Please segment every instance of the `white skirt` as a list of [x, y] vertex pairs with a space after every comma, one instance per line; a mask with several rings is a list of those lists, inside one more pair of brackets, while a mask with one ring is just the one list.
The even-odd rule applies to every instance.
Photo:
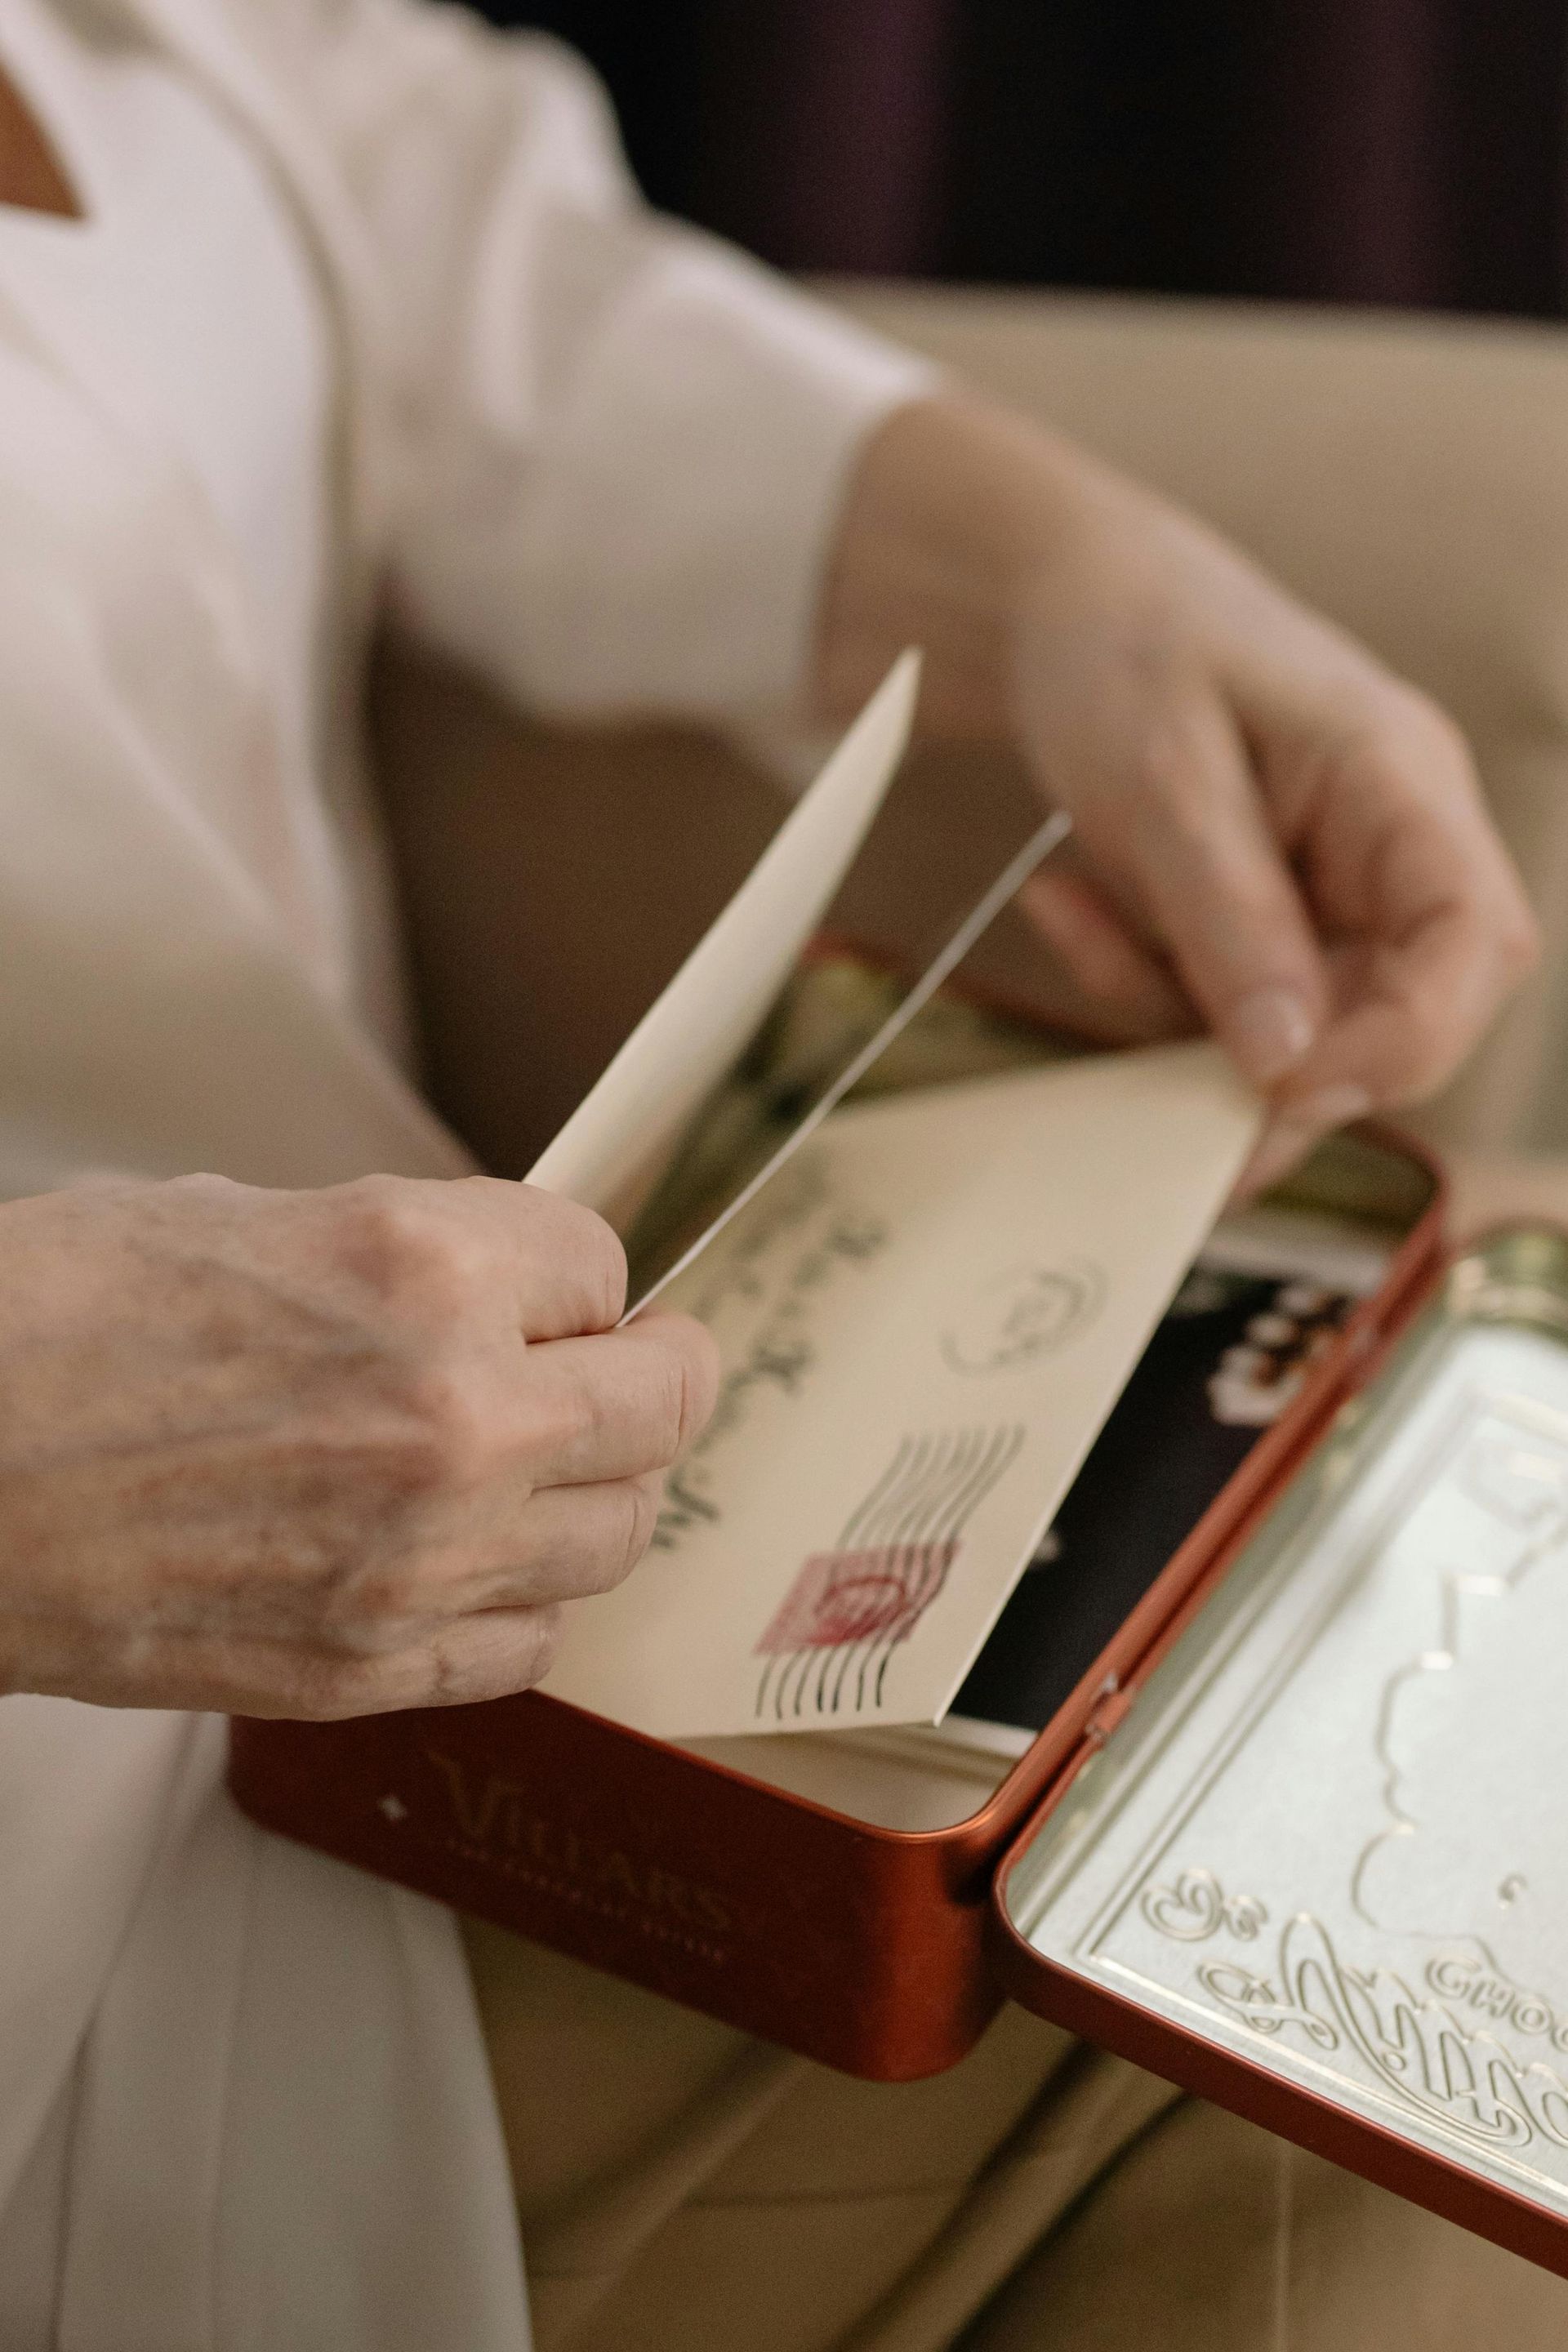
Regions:
[[223, 1790], [224, 1727], [220, 1719], [89, 1708], [64, 1700], [0, 1699], [0, 2352], [522, 2352], [530, 2340], [513, 2202], [489, 2069], [455, 1924], [443, 1908], [268, 1835], [239, 1816]]

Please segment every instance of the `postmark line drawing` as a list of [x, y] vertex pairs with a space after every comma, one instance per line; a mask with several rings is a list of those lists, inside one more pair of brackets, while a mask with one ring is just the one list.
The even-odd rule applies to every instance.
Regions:
[[903, 1435], [879, 1476], [848, 1517], [834, 1549], [807, 1557], [755, 1647], [763, 1661], [755, 1712], [776, 1720], [839, 1714], [851, 1689], [854, 1711], [881, 1704], [890, 1659], [944, 1588], [968, 1524], [1021, 1454], [1026, 1431], [1017, 1423]]

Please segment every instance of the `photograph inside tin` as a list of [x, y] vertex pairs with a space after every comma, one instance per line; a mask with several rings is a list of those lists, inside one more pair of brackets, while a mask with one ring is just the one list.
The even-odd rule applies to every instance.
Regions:
[[1568, 1236], [1521, 1228], [1464, 1256], [1381, 1376], [1289, 1489], [1110, 1739], [1086, 1764], [1012, 1873], [1004, 1895], [1014, 1924], [1048, 1968], [1280, 2075], [1543, 2205], [1568, 2211], [1568, 1874], [1561, 1818], [1568, 1742], [1559, 1685], [1568, 1625]]
[[[542, 1690], [594, 1714], [668, 1741], [932, 1725], [942, 1722], [1254, 1147], [1261, 1112], [1213, 1042], [1196, 1038], [1115, 1052], [1050, 1053], [1037, 1026], [948, 1012], [887, 1035], [907, 1007], [907, 982], [855, 957], [816, 955], [697, 1118], [628, 1242], [635, 1297], [642, 1294], [646, 1224], [654, 1221], [678, 1255], [666, 1304], [704, 1322], [718, 1346], [717, 1407], [665, 1482], [648, 1570], [568, 1612]], [[858, 1071], [860, 1080], [812, 1132], [816, 1109]], [[963, 1035], [986, 1051], [966, 1068], [953, 1066]]]
[[950, 1722], [956, 1737], [969, 1725], [990, 1725], [1002, 1748], [1019, 1753], [1070, 1696], [1077, 1683], [1268, 1430], [1278, 1423], [1322, 1360], [1356, 1306], [1378, 1289], [1387, 1271], [1385, 1246], [1332, 1219], [1277, 1208], [1233, 1217], [1222, 1223], [1192, 1267], [1130, 1379], [1024, 1580], [1017, 1587], [957, 1697]]

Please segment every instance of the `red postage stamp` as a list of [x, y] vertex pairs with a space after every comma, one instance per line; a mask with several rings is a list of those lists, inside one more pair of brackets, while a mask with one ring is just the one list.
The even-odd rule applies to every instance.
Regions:
[[903, 1639], [942, 1584], [959, 1547], [951, 1539], [829, 1551], [812, 1555], [805, 1561], [756, 1646], [758, 1654], [772, 1656], [882, 1638]]

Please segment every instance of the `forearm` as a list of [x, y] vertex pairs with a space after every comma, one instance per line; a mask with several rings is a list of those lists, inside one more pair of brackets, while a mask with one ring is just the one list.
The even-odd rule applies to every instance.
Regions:
[[1096, 511], [1114, 505], [1117, 479], [1086, 453], [1023, 418], [960, 390], [902, 405], [870, 436], [851, 480], [822, 601], [815, 692], [825, 714], [837, 719], [853, 713], [903, 646], [917, 644], [926, 656], [921, 720], [926, 732], [950, 738], [994, 737], [1014, 729], [1016, 648], [1020, 614]]

